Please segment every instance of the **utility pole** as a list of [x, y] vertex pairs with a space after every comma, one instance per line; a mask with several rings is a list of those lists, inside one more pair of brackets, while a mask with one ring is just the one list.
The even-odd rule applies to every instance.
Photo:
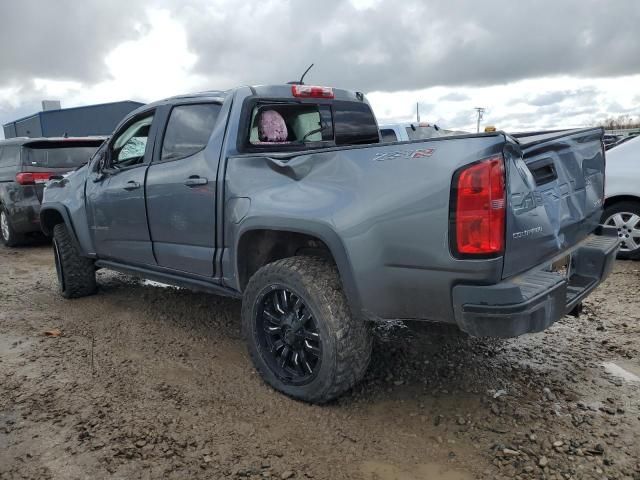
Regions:
[[475, 107], [475, 109], [477, 112], [477, 133], [479, 133], [480, 125], [480, 123], [483, 118], [484, 113], [486, 109], [483, 107]]
[[419, 102], [416, 102], [416, 110], [417, 122], [419, 125], [420, 121], [420, 117], [419, 106]]

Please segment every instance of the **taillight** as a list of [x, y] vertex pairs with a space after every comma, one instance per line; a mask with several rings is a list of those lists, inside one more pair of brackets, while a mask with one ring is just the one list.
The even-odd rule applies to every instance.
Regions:
[[453, 219], [451, 231], [454, 236], [453, 248], [458, 256], [495, 256], [500, 254], [504, 251], [505, 225], [505, 206], [506, 202], [504, 161], [502, 156], [496, 156], [481, 161], [471, 165], [457, 172], [453, 184], [454, 191], [452, 197], [455, 204], [452, 209]]
[[292, 94], [294, 97], [309, 98], [318, 98], [333, 99], [334, 95], [333, 88], [329, 87], [314, 86], [302, 85], [292, 85]]
[[49, 180], [53, 174], [48, 172], [24, 172], [16, 174], [16, 180], [18, 184], [23, 185], [33, 185], [37, 183], [43, 183]]

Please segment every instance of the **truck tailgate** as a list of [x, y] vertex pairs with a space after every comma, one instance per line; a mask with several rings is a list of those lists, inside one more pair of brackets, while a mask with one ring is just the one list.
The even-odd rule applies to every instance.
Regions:
[[602, 144], [602, 128], [512, 136], [518, 142], [508, 144], [504, 151], [508, 166], [507, 173], [508, 205], [506, 223], [506, 239], [503, 269], [503, 278], [507, 278], [560, 255], [565, 250], [581, 241], [598, 226], [601, 214], [604, 196], [605, 159]]

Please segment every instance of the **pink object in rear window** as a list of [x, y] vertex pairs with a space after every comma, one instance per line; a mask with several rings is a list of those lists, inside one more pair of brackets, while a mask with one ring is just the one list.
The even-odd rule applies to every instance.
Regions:
[[286, 142], [288, 134], [285, 122], [282, 116], [276, 110], [267, 110], [260, 113], [260, 116], [258, 122], [258, 134], [260, 142]]

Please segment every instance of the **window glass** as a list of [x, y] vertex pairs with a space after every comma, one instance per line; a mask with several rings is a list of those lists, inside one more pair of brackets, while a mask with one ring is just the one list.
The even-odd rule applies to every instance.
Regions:
[[161, 161], [173, 160], [187, 157], [200, 151], [206, 147], [216, 122], [221, 106], [222, 105], [210, 103], [178, 106], [173, 108], [166, 130], [163, 142]]
[[333, 104], [334, 118], [335, 140], [336, 145], [348, 145], [377, 143], [381, 140], [376, 120], [368, 104], [364, 103], [344, 101], [335, 101]]
[[48, 148], [28, 146], [24, 148], [23, 164], [28, 166], [58, 168], [74, 168], [87, 163], [100, 144], [100, 141], [90, 145], [85, 144], [81, 144], [72, 147], [66, 146], [49, 146]]
[[380, 132], [382, 139], [383, 142], [395, 142], [397, 141], [397, 137], [393, 129], [381, 129]]
[[117, 167], [127, 167], [143, 163], [150, 129], [153, 119], [153, 115], [150, 115], [137, 121], [128, 127], [124, 132], [117, 136], [112, 146], [111, 165]]
[[269, 145], [306, 144], [316, 142], [333, 141], [333, 130], [331, 112], [329, 105], [303, 104], [289, 104], [283, 103], [266, 105], [262, 104], [255, 107], [252, 112], [249, 140], [252, 145]]
[[20, 146], [5, 146], [0, 148], [0, 167], [10, 167], [19, 165], [20, 161]]

